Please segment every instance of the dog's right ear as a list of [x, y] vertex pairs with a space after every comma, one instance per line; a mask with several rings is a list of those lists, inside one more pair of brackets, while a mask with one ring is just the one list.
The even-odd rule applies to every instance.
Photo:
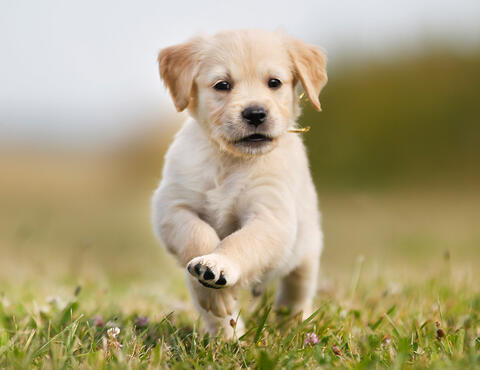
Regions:
[[194, 79], [198, 71], [200, 45], [202, 38], [198, 37], [181, 44], [168, 47], [161, 50], [158, 56], [160, 75], [166, 86], [169, 90], [175, 105], [176, 109], [180, 112], [186, 109], [190, 102], [194, 85]]

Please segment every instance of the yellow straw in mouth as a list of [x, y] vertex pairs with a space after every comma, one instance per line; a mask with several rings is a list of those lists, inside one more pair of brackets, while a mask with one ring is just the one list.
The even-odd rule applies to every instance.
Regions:
[[[310, 126], [308, 126], [301, 128], [297, 128], [288, 130], [289, 133], [305, 133], [309, 132], [311, 128]], [[305, 92], [302, 92], [298, 97], [300, 103], [302, 100], [305, 96]]]
[[[305, 126], [307, 127], [301, 128], [292, 129], [288, 130], [288, 132], [293, 133], [305, 133], [309, 132], [311, 128], [310, 126]], [[298, 98], [300, 102], [301, 102], [304, 97], [305, 97], [305, 93], [303, 91], [299, 96]]]
[[309, 132], [311, 128], [310, 126], [305, 126], [307, 127], [292, 129], [288, 130], [289, 133], [304, 133]]

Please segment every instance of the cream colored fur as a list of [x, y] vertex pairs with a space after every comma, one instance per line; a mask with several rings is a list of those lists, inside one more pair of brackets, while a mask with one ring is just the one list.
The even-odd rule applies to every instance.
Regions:
[[[161, 182], [153, 197], [153, 224], [156, 235], [186, 270], [187, 278], [193, 299], [211, 333], [222, 331], [227, 338], [243, 334], [243, 324], [239, 318], [235, 329], [230, 325], [231, 319], [237, 320], [238, 311], [236, 296], [238, 288], [263, 286], [274, 278], [281, 278], [276, 304], [309, 316], [316, 287], [322, 240], [316, 192], [310, 175], [307, 157], [301, 137], [288, 131], [296, 126], [295, 121], [299, 114], [297, 86], [300, 82], [312, 103], [320, 111], [318, 95], [326, 82], [325, 57], [317, 48], [280, 33], [258, 30], [225, 31], [214, 36], [202, 36], [162, 50], [159, 56], [160, 73], [170, 91], [178, 111], [188, 109], [191, 117], [179, 131], [167, 153]], [[242, 110], [251, 105], [263, 106], [267, 112], [266, 121], [256, 128], [242, 120]], [[240, 139], [256, 133], [268, 136], [271, 140], [258, 143], [245, 143]], [[230, 91], [218, 91], [213, 87], [220, 81], [228, 81], [232, 87]], [[281, 80], [281, 87], [269, 88], [268, 81], [273, 78]]]

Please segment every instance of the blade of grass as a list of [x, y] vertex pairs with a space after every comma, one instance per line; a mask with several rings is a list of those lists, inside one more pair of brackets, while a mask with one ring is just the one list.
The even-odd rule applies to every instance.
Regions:
[[362, 267], [365, 259], [363, 255], [361, 255], [357, 257], [357, 258], [354, 269], [350, 286], [349, 293], [349, 299], [353, 299], [354, 296], [357, 289], [360, 278]]
[[403, 332], [402, 334], [400, 330], [393, 321], [388, 314], [385, 314], [384, 316], [391, 325], [397, 337], [401, 337], [405, 335], [404, 334]]
[[36, 332], [36, 329], [32, 329], [32, 330], [27, 340], [23, 350], [26, 351], [27, 351]]
[[257, 328], [254, 338], [254, 343], [257, 343], [260, 338], [262, 332], [269, 314], [271, 311], [272, 307], [270, 304], [266, 309], [263, 316], [262, 317], [258, 327]]
[[36, 350], [34, 351], [32, 355], [32, 359], [34, 359], [40, 355], [41, 355], [44, 350], [56, 339], [59, 337], [68, 330], [74, 325], [78, 325], [77, 324], [83, 316], [83, 314], [81, 314], [78, 318], [71, 323], [58, 333], [51, 338], [45, 343]]

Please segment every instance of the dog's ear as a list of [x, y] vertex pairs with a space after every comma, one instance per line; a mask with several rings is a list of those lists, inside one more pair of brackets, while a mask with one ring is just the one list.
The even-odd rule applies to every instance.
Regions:
[[189, 105], [194, 86], [194, 79], [198, 71], [200, 45], [202, 40], [201, 36], [181, 44], [168, 47], [161, 50], [158, 56], [160, 75], [170, 92], [177, 110], [180, 112], [186, 109]]
[[321, 106], [319, 100], [319, 95], [322, 89], [327, 84], [326, 57], [320, 49], [314, 46], [293, 38], [289, 38], [288, 43], [288, 50], [293, 63], [295, 76], [300, 80], [307, 95], [310, 101], [316, 110], [321, 111]]

